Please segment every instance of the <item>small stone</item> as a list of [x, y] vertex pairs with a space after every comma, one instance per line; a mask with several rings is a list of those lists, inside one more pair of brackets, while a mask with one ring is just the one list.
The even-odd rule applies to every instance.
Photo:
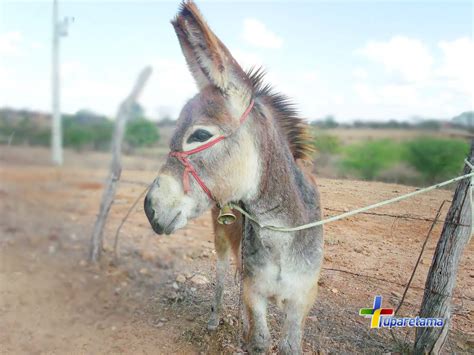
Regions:
[[191, 287], [190, 290], [191, 292], [195, 292], [197, 289], [195, 287]]
[[142, 259], [146, 261], [153, 261], [155, 257], [155, 255], [151, 252], [147, 250], [144, 250], [140, 252]]
[[197, 285], [204, 285], [209, 283], [209, 281], [205, 276], [201, 275], [196, 275], [191, 278], [191, 282], [192, 282]]
[[79, 265], [83, 267], [87, 265], [87, 261], [85, 260], [80, 260]]
[[175, 281], [172, 285], [173, 288], [177, 290], [179, 289], [179, 286]]
[[186, 277], [182, 274], [181, 274], [176, 277], [176, 281], [179, 283], [184, 283], [186, 281]]
[[157, 326], [159, 328], [164, 326], [164, 323], [162, 322], [160, 322], [156, 324], [156, 328]]
[[99, 275], [94, 275], [93, 278], [94, 280], [98, 280], [99, 279]]
[[111, 329], [113, 331], [115, 331], [117, 329], [116, 326], [112, 326]]
[[121, 287], [126, 287], [128, 285], [126, 281], [122, 281], [121, 283]]
[[401, 296], [398, 292], [394, 291], [391, 291], [391, 295], [394, 297], [399, 298], [401, 298]]
[[167, 296], [168, 299], [172, 300], [176, 300], [180, 297], [179, 296], [176, 292], [172, 291], [174, 292], [170, 292]]
[[48, 250], [49, 254], [53, 254], [57, 251], [57, 247], [54, 245], [50, 245], [48, 248]]
[[335, 288], [333, 288], [332, 287], [331, 292], [335, 294], [339, 293], [339, 290]]
[[148, 269], [146, 268], [141, 268], [139, 271], [139, 273], [144, 275], [148, 274]]
[[161, 318], [160, 321], [162, 322], [166, 322], [169, 321], [165, 318]]

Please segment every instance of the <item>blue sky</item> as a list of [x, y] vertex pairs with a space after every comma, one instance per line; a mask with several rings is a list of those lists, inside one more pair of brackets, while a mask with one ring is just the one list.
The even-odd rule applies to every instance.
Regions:
[[[243, 66], [264, 65], [268, 72], [268, 81], [295, 100], [304, 116], [316, 119], [330, 114], [342, 121], [354, 119], [407, 119], [418, 115], [439, 118], [451, 117], [474, 107], [474, 77], [473, 2], [396, 1], [325, 1], [303, 2], [197, 1], [211, 27]], [[110, 115], [114, 114], [118, 104], [128, 92], [139, 70], [148, 63], [153, 66], [154, 74], [141, 99], [149, 116], [156, 118], [166, 115], [176, 116], [182, 106], [197, 90], [188, 72], [170, 21], [177, 11], [178, 2], [162, 1], [64, 1], [60, 3], [60, 15], [74, 17], [68, 36], [61, 41], [62, 80], [62, 108], [66, 113], [86, 108]], [[0, 1], [0, 106], [28, 108], [50, 111], [51, 1], [4, 1]]]

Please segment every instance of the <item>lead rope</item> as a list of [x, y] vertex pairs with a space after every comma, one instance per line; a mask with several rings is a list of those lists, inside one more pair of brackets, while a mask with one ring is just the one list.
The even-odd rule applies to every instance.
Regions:
[[[254, 217], [239, 206], [233, 203], [229, 203], [230, 207], [240, 212], [245, 216], [257, 224], [261, 228], [281, 232], [291, 232], [303, 230], [326, 224], [327, 223], [335, 221], [361, 213], [369, 210], [383, 206], [409, 198], [450, 184], [467, 178], [471, 178], [470, 191], [471, 208], [474, 214], [474, 208], [472, 204], [473, 199], [472, 194], [474, 182], [474, 167], [466, 158], [466, 163], [471, 169], [471, 173], [466, 174], [413, 192], [409, 193], [390, 199], [386, 200], [364, 207], [334, 216], [330, 217], [326, 219], [294, 227], [285, 227], [269, 225], [265, 225], [261, 223]], [[471, 228], [474, 228], [474, 222], [471, 218]]]
[[[218, 205], [218, 202], [212, 193], [203, 180], [202, 180], [189, 159], [189, 156], [196, 154], [210, 148], [221, 141], [229, 137], [229, 136], [220, 135], [204, 144], [193, 149], [185, 151], [171, 151], [168, 156], [175, 157], [184, 167], [182, 179], [184, 193], [188, 194], [191, 188], [189, 174], [192, 176], [201, 188], [206, 194], [210, 198], [208, 199], [215, 201]], [[253, 98], [246, 109], [242, 115], [239, 120], [240, 127], [245, 122], [249, 115], [255, 103]], [[236, 132], [230, 133], [232, 134]]]
[[[240, 271], [239, 294], [239, 321], [238, 342], [240, 350], [242, 350], [243, 344], [243, 336], [242, 332], [243, 326], [243, 285], [244, 263], [244, 247], [245, 231], [243, 230], [240, 249]], [[243, 229], [245, 228], [245, 218], [243, 215], [242, 219], [242, 223]]]

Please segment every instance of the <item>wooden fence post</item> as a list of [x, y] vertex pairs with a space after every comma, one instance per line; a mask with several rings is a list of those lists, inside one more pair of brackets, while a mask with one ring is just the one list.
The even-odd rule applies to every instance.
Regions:
[[[462, 253], [471, 238], [472, 230], [472, 225], [474, 218], [471, 204], [472, 199], [469, 195], [473, 192], [470, 188], [472, 178], [461, 180], [458, 184], [450, 208], [446, 217], [442, 232], [436, 248], [425, 286], [425, 290], [419, 316], [425, 318], [442, 318], [446, 321], [443, 328], [417, 328], [414, 349], [415, 354], [433, 353], [438, 354], [443, 346], [446, 339], [449, 327], [451, 312], [451, 299], [456, 280], [457, 272]], [[468, 161], [474, 165], [474, 139], [472, 139]], [[471, 169], [467, 163], [464, 167], [464, 174], [470, 173]]]
[[101, 202], [100, 209], [93, 231], [90, 244], [89, 261], [94, 262], [99, 261], [101, 254], [103, 242], [103, 229], [111, 206], [114, 199], [118, 181], [119, 181], [122, 169], [121, 158], [122, 143], [125, 131], [126, 124], [131, 114], [131, 109], [144, 87], [152, 71], [150, 67], [146, 67], [141, 72], [130, 94], [122, 103], [119, 108], [116, 118], [112, 143], [112, 158], [110, 166], [110, 171], [106, 186], [104, 190]]

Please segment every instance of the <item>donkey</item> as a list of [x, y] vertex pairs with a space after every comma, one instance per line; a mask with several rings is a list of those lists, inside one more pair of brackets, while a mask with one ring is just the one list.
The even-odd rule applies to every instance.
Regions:
[[[169, 234], [186, 225], [189, 219], [194, 219], [215, 206], [223, 206], [230, 202], [238, 204], [257, 220], [259, 224], [239, 215], [236, 224], [224, 226], [214, 224], [216, 249], [218, 257], [216, 294], [208, 326], [213, 329], [218, 325], [224, 275], [230, 250], [239, 259], [239, 250], [242, 249], [242, 268], [244, 315], [244, 337], [249, 353], [265, 353], [269, 348], [271, 340], [266, 318], [268, 300], [273, 301], [284, 311], [283, 331], [279, 344], [280, 352], [286, 354], [302, 353], [301, 344], [305, 318], [315, 300], [323, 256], [323, 232], [321, 226], [290, 233], [272, 231], [259, 225], [295, 226], [321, 219], [319, 195], [314, 179], [301, 168], [301, 162], [309, 159], [310, 149], [307, 126], [298, 116], [294, 107], [286, 97], [273, 91], [271, 87], [263, 83], [264, 72], [259, 69], [246, 72], [242, 69], [225, 46], [207, 25], [193, 1], [184, 1], [172, 22], [187, 63], [200, 92], [185, 104], [181, 112], [170, 145], [171, 152], [146, 196], [144, 202], [145, 213], [154, 231], [159, 234]], [[218, 213], [214, 207], [213, 216]]]

